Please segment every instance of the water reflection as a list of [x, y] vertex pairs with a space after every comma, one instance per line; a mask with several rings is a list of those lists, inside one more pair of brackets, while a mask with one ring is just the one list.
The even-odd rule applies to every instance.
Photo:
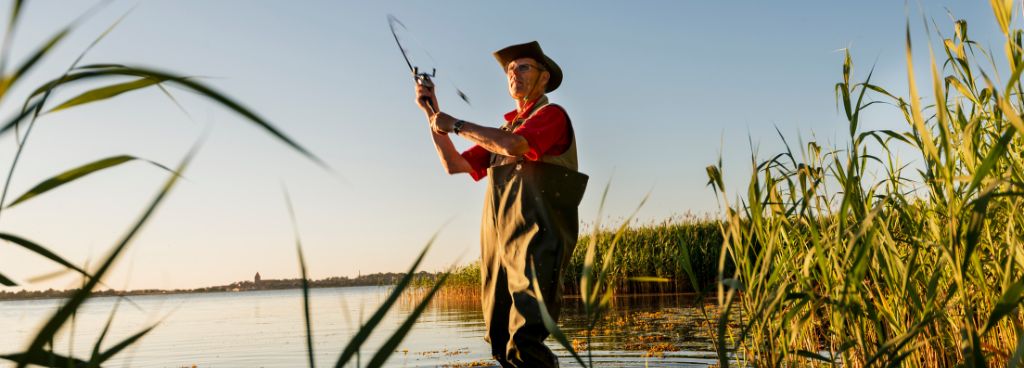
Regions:
[[[133, 348], [115, 359], [110, 366], [155, 367], [232, 366], [287, 367], [304, 366], [306, 350], [301, 290], [276, 290], [255, 292], [144, 296], [131, 298], [139, 308], [121, 306], [106, 342], [112, 345], [160, 319], [164, 319], [160, 326]], [[703, 366], [716, 363], [707, 326], [701, 322], [700, 311], [690, 295], [648, 295], [616, 298], [614, 310], [593, 329], [590, 344], [586, 345], [583, 307], [579, 298], [566, 298], [560, 325], [580, 349], [589, 348], [595, 362], [604, 367], [660, 367]], [[484, 327], [477, 297], [464, 295], [460, 298], [442, 298], [433, 303], [388, 362], [388, 366], [405, 367], [465, 366], [487, 362], [490, 349], [482, 339]], [[311, 293], [314, 345], [318, 365], [333, 366], [344, 346], [387, 295], [388, 287], [314, 288]], [[44, 320], [52, 314], [59, 302], [55, 300], [0, 302], [0, 342], [0, 353], [14, 352], [25, 345]], [[54, 343], [60, 353], [70, 351], [80, 356], [90, 351], [117, 299], [98, 298], [88, 302], [78, 313], [73, 340], [66, 330]], [[364, 365], [411, 311], [415, 300], [407, 296], [387, 316], [362, 349], [360, 360]], [[575, 366], [564, 349], [549, 339], [549, 346], [562, 357], [564, 366]], [[0, 362], [0, 368], [14, 365]]]

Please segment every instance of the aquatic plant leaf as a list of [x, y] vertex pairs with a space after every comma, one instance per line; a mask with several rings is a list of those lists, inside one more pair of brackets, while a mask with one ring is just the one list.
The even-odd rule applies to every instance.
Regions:
[[53, 36], [42, 46], [38, 49], [28, 58], [10, 75], [5, 75], [0, 85], [0, 97], [4, 96], [11, 88], [14, 85], [26, 74], [55, 46], [70, 32], [70, 25]]
[[1007, 365], [1007, 367], [1020, 367], [1020, 365], [1024, 360], [1024, 329], [1019, 325], [1015, 325], [1015, 331], [1018, 338], [1017, 345], [1014, 352]]
[[11, 38], [14, 33], [14, 30], [23, 8], [24, 0], [16, 0], [12, 3], [12, 7], [10, 15], [4, 35], [2, 48], [0, 48], [0, 73], [4, 72], [8, 63], [9, 54], [11, 45]]
[[[161, 189], [137, 221], [112, 249], [99, 267], [82, 287], [69, 298], [39, 330], [26, 351], [26, 357], [41, 353], [46, 343], [52, 341], [54, 337], [67, 320], [72, 316], [91, 294], [93, 290], [135, 236], [147, 221], [155, 212], [157, 208], [177, 182], [180, 176], [176, 174], [170, 176]], [[176, 172], [184, 172], [201, 145], [201, 141], [192, 148], [179, 165]], [[30, 362], [23, 360], [18, 363], [18, 368], [24, 368]]]
[[305, 321], [307, 349], [309, 364], [310, 368], [315, 368], [314, 351], [312, 328], [312, 323], [310, 310], [309, 289], [309, 281], [307, 277], [306, 266], [301, 248], [301, 245], [297, 244], [297, 249], [301, 272], [302, 281], [303, 303], [304, 321]]
[[905, 54], [906, 58], [907, 72], [909, 89], [911, 97], [911, 122], [914, 129], [920, 137], [920, 144], [929, 162], [939, 162], [938, 151], [932, 139], [932, 136], [928, 128], [922, 115], [922, 109], [919, 95], [913, 71], [912, 51], [909, 20], [906, 27], [906, 50]]
[[28, 191], [20, 196], [6, 207], [9, 208], [63, 185], [93, 173], [119, 165], [128, 162], [137, 160], [147, 162], [155, 166], [171, 173], [177, 175], [174, 171], [167, 167], [156, 162], [128, 155], [120, 155], [106, 158], [91, 162], [68, 170], [46, 180], [38, 184]]
[[1022, 294], [1024, 294], [1024, 280], [1020, 280], [1009, 286], [1003, 293], [995, 304], [982, 333], [986, 333], [992, 328], [996, 326], [998, 322], [1012, 313], [1021, 305], [1022, 299]]
[[1013, 2], [1012, 0], [990, 0], [990, 4], [1001, 31], [1004, 35], [1008, 34], [1012, 16]]
[[671, 279], [663, 277], [645, 276], [637, 276], [635, 277], [630, 277], [627, 279], [631, 281], [642, 282], [647, 282], [666, 283], [671, 281]]
[[16, 283], [5, 276], [1, 274], [0, 275], [0, 285], [6, 286], [10, 287], [17, 286], [17, 283]]
[[[157, 323], [131, 336], [120, 342], [114, 346], [95, 357], [96, 367], [99, 367], [99, 364], [104, 362], [110, 359], [128, 347], [137, 342], [137, 341], [157, 327]], [[93, 363], [90, 360], [90, 365]]]
[[736, 289], [731, 287], [725, 295], [725, 300], [720, 302], [721, 309], [717, 323], [716, 336], [717, 341], [716, 346], [719, 347], [717, 353], [719, 360], [719, 367], [724, 368], [729, 368], [728, 350], [724, 347], [728, 346], [726, 342], [727, 337], [728, 317], [731, 310]]
[[724, 192], [724, 183], [719, 168], [713, 165], [708, 165], [706, 169], [709, 180], [707, 184], [708, 186], [712, 186], [713, 190], [718, 191]]
[[312, 322], [310, 310], [309, 285], [309, 281], [307, 275], [307, 270], [302, 249], [301, 241], [299, 235], [298, 227], [293, 205], [286, 187], [282, 187], [283, 192], [294, 234], [302, 281], [303, 303], [303, 307], [309, 367], [315, 368], [313, 337], [312, 332]]
[[982, 161], [980, 166], [975, 171], [968, 188], [967, 193], [971, 193], [976, 189], [995, 166], [998, 161], [1004, 157], [1009, 144], [1016, 133], [1016, 129], [1011, 126], [1005, 131], [999, 139], [990, 149], [988, 153]]
[[438, 290], [443, 286], [450, 274], [451, 273], [445, 272], [424, 298], [402, 324], [382, 346], [378, 350], [367, 365], [367, 368], [375, 368], [382, 367], [392, 353], [396, 350], [398, 346], [414, 325], [419, 317], [426, 309]]
[[587, 245], [583, 266], [581, 271], [580, 288], [580, 293], [583, 301], [585, 312], [588, 316], [593, 314], [596, 303], [597, 294], [596, 283], [596, 278], [594, 274], [595, 267], [597, 242], [600, 231], [601, 216], [607, 197], [610, 188], [611, 180], [609, 179], [603, 191], [599, 206], [597, 218], [595, 221], [594, 230]]
[[107, 320], [102, 331], [95, 341], [87, 368], [98, 368], [101, 362], [98, 359], [101, 353], [100, 348], [108, 333], [120, 304], [120, 298], [115, 303]]
[[543, 324], [552, 337], [570, 353], [582, 367], [587, 367], [583, 360], [574, 349], [572, 344], [558, 326], [557, 323], [551, 315], [546, 306], [539, 284], [540, 284], [536, 275], [536, 267], [533, 259], [531, 256], [531, 279], [530, 281], [533, 286], [533, 290], [537, 300]]
[[680, 261], [681, 265], [689, 280], [695, 292], [703, 294], [698, 280], [694, 271], [690, 255], [689, 247], [685, 244], [681, 244]]
[[963, 84], [956, 77], [952, 76], [948, 76], [945, 80], [947, 84], [951, 85], [960, 92], [960, 94], [969, 99], [976, 105], [981, 105], [981, 103]]
[[[242, 116], [276, 138], [326, 170], [334, 172], [328, 164], [286, 135], [268, 121], [243, 105], [221, 93], [201, 83], [189, 78], [153, 69], [137, 67], [125, 67], [109, 66], [109, 67], [79, 70], [57, 79], [45, 83], [34, 92], [33, 96], [72, 82], [121, 76], [136, 77], [162, 81], [164, 83], [175, 84], [204, 96], [212, 100]], [[0, 127], [0, 135], [4, 132]]]
[[967, 348], [967, 366], [974, 367], [987, 367], [987, 365], [979, 336], [976, 329], [972, 326], [968, 326], [968, 339], [965, 339], [969, 342]]
[[51, 260], [83, 275], [87, 277], [91, 277], [87, 272], [75, 265], [63, 259], [63, 258], [44, 247], [36, 243], [15, 235], [7, 233], [0, 233], [0, 239], [8, 241]]
[[438, 235], [435, 233], [421, 252], [405, 275], [395, 286], [393, 290], [385, 300], [374, 313], [351, 339], [342, 352], [335, 366], [337, 368], [341, 368], [354, 356], [358, 353], [359, 349], [386, 314], [399, 298], [404, 291], [410, 284], [414, 276], [415, 271], [436, 239]]
[[47, 113], [51, 113], [86, 104], [101, 101], [112, 98], [124, 93], [146, 88], [163, 82], [163, 79], [153, 78], [140, 78], [132, 81], [101, 87], [84, 92], [47, 111]]
[[25, 353], [21, 353], [4, 355], [0, 355], [0, 359], [4, 359], [14, 362], [26, 362], [26, 364], [31, 364], [48, 367], [82, 367], [87, 365], [87, 362], [71, 357], [64, 356], [53, 352], [38, 352], [33, 354]]
[[89, 64], [75, 67], [74, 70], [83, 70], [96, 69], [117, 68], [123, 68], [128, 67], [123, 64], [105, 63], [97, 63], [95, 64]]
[[0, 126], [0, 136], [1, 136], [11, 131], [22, 122], [34, 114], [34, 111], [38, 109], [45, 102], [41, 99], [29, 104], [18, 113], [10, 117], [4, 125]]
[[808, 358], [827, 363], [834, 363], [834, 361], [827, 358], [817, 353], [804, 350], [797, 350], [796, 353], [797, 355]]

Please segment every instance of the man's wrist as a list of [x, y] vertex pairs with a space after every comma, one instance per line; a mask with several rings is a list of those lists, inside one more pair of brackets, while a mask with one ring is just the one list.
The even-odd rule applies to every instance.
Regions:
[[466, 122], [463, 120], [459, 119], [458, 118], [454, 124], [453, 124], [451, 132], [452, 132], [458, 135], [462, 130]]

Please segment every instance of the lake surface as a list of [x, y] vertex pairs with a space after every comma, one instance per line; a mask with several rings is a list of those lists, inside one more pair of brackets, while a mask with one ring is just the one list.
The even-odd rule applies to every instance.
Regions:
[[[75, 320], [73, 332], [68, 327], [54, 343], [58, 352], [67, 353], [69, 349], [77, 357], [87, 356], [116, 305], [117, 311], [104, 345], [104, 349], [157, 322], [159, 326], [140, 341], [114, 358], [109, 367], [303, 367], [308, 366], [301, 290], [273, 290], [250, 292], [136, 296], [123, 301], [110, 297], [92, 299], [81, 308]], [[701, 367], [715, 363], [707, 328], [700, 318], [700, 310], [689, 297], [676, 295], [622, 297], [617, 299], [615, 309], [594, 331], [590, 344], [595, 364], [601, 367]], [[484, 327], [478, 304], [462, 300], [441, 300], [431, 305], [387, 362], [392, 367], [478, 366], [489, 361], [490, 348], [482, 339]], [[311, 297], [315, 358], [318, 366], [334, 366], [344, 346], [360, 325], [388, 295], [389, 287], [312, 288]], [[57, 300], [0, 301], [0, 354], [19, 352], [62, 301]], [[363, 364], [369, 361], [379, 346], [398, 328], [414, 307], [414, 300], [406, 298], [395, 306], [362, 349], [361, 359]], [[582, 306], [578, 299], [567, 298], [560, 323], [567, 334], [581, 347], [585, 346]], [[562, 367], [577, 366], [567, 352], [549, 337], [548, 344], [560, 356]], [[5, 360], [0, 367], [14, 367]]]

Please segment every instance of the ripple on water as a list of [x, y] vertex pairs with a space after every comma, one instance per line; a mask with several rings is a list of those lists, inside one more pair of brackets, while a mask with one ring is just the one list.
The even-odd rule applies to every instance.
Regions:
[[[114, 359], [110, 366], [154, 367], [218, 367], [222, 366], [293, 367], [306, 365], [306, 346], [301, 289], [251, 292], [140, 296], [131, 298], [133, 303], [121, 303], [106, 341], [109, 346], [158, 321], [160, 325], [140, 342]], [[594, 362], [603, 367], [673, 367], [706, 366], [717, 362], [707, 334], [697, 318], [698, 310], [687, 296], [619, 298], [615, 309], [597, 325], [590, 340]], [[484, 327], [479, 308], [465, 303], [438, 303], [427, 311], [389, 360], [387, 365], [398, 367], [471, 366], [489, 366], [490, 348], [482, 339]], [[317, 365], [333, 366], [342, 349], [360, 325], [386, 297], [388, 287], [313, 288], [310, 299]], [[12, 352], [29, 341], [30, 337], [59, 304], [58, 300], [0, 301], [0, 349], [0, 353]], [[82, 307], [75, 320], [73, 352], [80, 356], [89, 351], [117, 302], [117, 298], [95, 298]], [[396, 306], [364, 346], [361, 357], [364, 364], [412, 310], [407, 306]], [[570, 337], [582, 345], [586, 331], [579, 299], [566, 299], [560, 323]], [[575, 365], [568, 352], [549, 339], [548, 343], [566, 367]], [[59, 352], [67, 352], [69, 343], [68, 332], [64, 332], [55, 342]], [[0, 362], [0, 367], [14, 366]]]

